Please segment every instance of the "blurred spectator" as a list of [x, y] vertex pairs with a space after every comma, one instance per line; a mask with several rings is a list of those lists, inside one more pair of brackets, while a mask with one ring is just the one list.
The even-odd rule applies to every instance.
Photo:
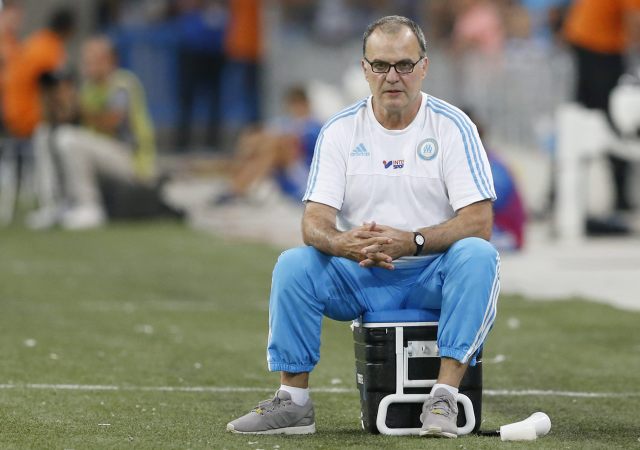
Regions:
[[455, 22], [455, 13], [450, 0], [431, 0], [428, 5], [424, 20], [425, 24], [425, 31], [428, 44], [437, 46], [441, 45], [443, 46], [449, 44]]
[[[497, 199], [493, 202], [494, 222], [491, 241], [499, 251], [513, 251], [522, 249], [525, 242], [525, 230], [527, 218], [520, 192], [516, 180], [507, 164], [485, 145], [487, 149], [487, 154], [492, 173]], [[485, 140], [485, 131], [482, 124], [470, 109], [466, 107], [465, 112], [476, 125], [481, 140]]]
[[187, 149], [191, 142], [191, 128], [194, 104], [206, 93], [209, 113], [207, 144], [218, 148], [221, 116], [222, 71], [225, 63], [224, 40], [227, 22], [227, 12], [220, 1], [188, 0], [180, 0], [179, 5], [180, 14], [176, 20], [178, 35], [178, 90], [180, 106], [178, 130], [178, 148]]
[[513, 41], [526, 41], [532, 38], [532, 23], [530, 14], [524, 7], [517, 2], [504, 6], [503, 13], [503, 20], [507, 39]]
[[[605, 112], [610, 121], [609, 108], [609, 96], [625, 70], [624, 57], [627, 50], [640, 48], [640, 0], [575, 0], [568, 13], [564, 28], [565, 37], [572, 47], [575, 56], [577, 81], [576, 100], [587, 108], [599, 109]], [[631, 167], [629, 161], [610, 154], [610, 159], [614, 182], [615, 202], [615, 209], [621, 211], [633, 209], [628, 192]]]
[[520, 0], [523, 8], [528, 12], [532, 38], [542, 45], [547, 46], [553, 45], [564, 14], [564, 11], [572, 0]]
[[262, 0], [229, 0], [229, 24], [225, 44], [226, 53], [229, 59], [229, 72], [228, 76], [229, 88], [232, 93], [234, 106], [230, 106], [231, 114], [235, 120], [237, 125], [243, 126], [250, 123], [258, 123], [261, 118], [261, 77], [262, 73], [261, 62], [263, 49], [262, 10]]
[[42, 109], [42, 121], [36, 129], [35, 136], [36, 141], [41, 128], [43, 124], [53, 127], [60, 124], [79, 123], [80, 116], [75, 75], [71, 70], [67, 69], [53, 72], [48, 72], [42, 75], [39, 80], [40, 92], [40, 102]]
[[59, 9], [53, 13], [46, 28], [31, 35], [22, 45], [19, 52], [14, 52], [4, 67], [2, 107], [5, 126], [13, 136], [25, 138], [30, 137], [42, 118], [42, 114], [39, 97], [39, 88], [38, 81], [42, 74], [53, 71], [62, 67], [66, 60], [64, 45], [73, 33], [75, 25], [74, 13], [67, 9]]
[[[53, 155], [52, 161], [58, 161], [63, 187], [63, 196], [54, 205], [47, 205], [29, 217], [29, 226], [36, 228], [52, 226], [59, 222], [67, 229], [83, 229], [102, 225], [107, 218], [100, 187], [104, 180], [130, 186], [151, 184], [155, 174], [155, 147], [153, 129], [147, 111], [144, 90], [134, 74], [118, 67], [111, 42], [106, 37], [94, 37], [84, 43], [81, 57], [84, 80], [79, 93], [79, 110], [82, 126], [66, 124], [60, 125], [53, 112], [48, 119], [58, 126], [52, 130], [49, 138], [38, 138], [40, 156], [48, 149]], [[38, 131], [39, 136], [46, 135], [49, 127], [43, 126]]]
[[287, 116], [279, 119], [265, 129], [245, 132], [239, 139], [230, 188], [216, 200], [216, 204], [224, 204], [246, 195], [251, 187], [272, 175], [284, 194], [298, 201], [304, 193], [316, 141], [322, 125], [312, 117], [310, 104], [305, 88], [294, 86], [287, 91], [284, 102], [287, 110]]
[[550, 49], [550, 43], [534, 37], [534, 26], [531, 13], [522, 5], [517, 0], [513, 0], [502, 6], [503, 21], [506, 35], [504, 61], [508, 64], [530, 65], [532, 61], [540, 61]]
[[506, 163], [499, 158], [494, 152], [488, 151], [488, 157], [493, 176], [497, 199], [493, 204], [494, 214], [494, 223], [491, 241], [499, 251], [520, 250], [524, 246], [525, 238], [526, 215], [520, 193], [514, 177]]
[[486, 55], [499, 55], [504, 47], [505, 31], [500, 11], [494, 1], [490, 0], [455, 0], [454, 6], [456, 15], [452, 38], [454, 51], [458, 53], [475, 52], [480, 52]]
[[0, 11], [0, 106], [2, 103], [2, 90], [4, 86], [5, 68], [9, 61], [15, 59], [20, 46], [18, 33], [22, 24], [23, 12], [20, 5], [13, 3], [3, 5], [5, 6]]

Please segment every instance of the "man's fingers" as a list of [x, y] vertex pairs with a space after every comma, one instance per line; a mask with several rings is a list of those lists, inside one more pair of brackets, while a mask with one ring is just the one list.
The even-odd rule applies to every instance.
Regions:
[[373, 260], [369, 259], [365, 259], [361, 261], [360, 260], [359, 265], [362, 267], [367, 268], [372, 267], [376, 264], [375, 263]]
[[390, 238], [386, 237], [375, 236], [377, 237], [372, 236], [368, 238], [367, 246], [363, 248], [362, 252], [364, 253], [375, 252], [380, 251], [384, 245], [390, 244], [394, 241]]
[[378, 261], [368, 258], [359, 262], [359, 265], [364, 268], [378, 267], [383, 268], [389, 270], [394, 270], [395, 266], [392, 263], [384, 261]]
[[367, 259], [371, 260], [377, 263], [378, 262], [385, 262], [390, 263], [393, 259], [388, 255], [384, 253], [380, 252], [372, 252], [370, 253], [366, 253], [366, 255]]

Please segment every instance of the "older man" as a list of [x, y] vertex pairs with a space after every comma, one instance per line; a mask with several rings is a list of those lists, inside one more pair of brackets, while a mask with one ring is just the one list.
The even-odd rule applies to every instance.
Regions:
[[226, 425], [229, 431], [241, 433], [278, 433], [301, 434], [315, 432], [314, 410], [308, 390], [309, 373], [319, 360], [321, 322], [324, 315], [337, 320], [352, 320], [367, 311], [404, 308], [441, 310], [438, 337], [441, 365], [438, 380], [423, 408], [423, 435], [457, 437], [455, 394], [468, 365], [473, 364], [494, 321], [499, 287], [499, 256], [491, 244], [493, 183], [487, 158], [475, 126], [460, 110], [420, 90], [429, 65], [423, 32], [412, 20], [392, 15], [372, 23], [364, 33], [362, 68], [373, 95], [333, 116], [324, 126], [317, 143], [306, 194], [302, 230], [306, 246], [283, 252], [275, 266], [271, 291], [268, 369], [281, 372], [281, 386], [273, 399], [260, 403], [254, 410]]

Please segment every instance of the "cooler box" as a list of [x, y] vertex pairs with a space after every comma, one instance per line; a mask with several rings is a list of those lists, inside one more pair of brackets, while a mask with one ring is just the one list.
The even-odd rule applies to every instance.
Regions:
[[[367, 312], [352, 325], [355, 344], [356, 380], [360, 395], [362, 428], [369, 432], [395, 435], [418, 434], [421, 424], [419, 417], [424, 400], [436, 381], [440, 364], [440, 360], [436, 340], [440, 310], [405, 310]], [[459, 413], [458, 418], [459, 435], [475, 432], [479, 429], [481, 422], [482, 388], [482, 362], [480, 353], [475, 367], [469, 367], [462, 381], [458, 398]]]

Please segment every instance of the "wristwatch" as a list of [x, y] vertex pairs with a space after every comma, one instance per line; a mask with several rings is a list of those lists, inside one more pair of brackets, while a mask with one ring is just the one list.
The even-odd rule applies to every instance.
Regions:
[[416, 245], [416, 251], [414, 255], [415, 256], [419, 256], [422, 252], [425, 243], [425, 239], [423, 235], [421, 233], [417, 232], [414, 231], [414, 242]]

